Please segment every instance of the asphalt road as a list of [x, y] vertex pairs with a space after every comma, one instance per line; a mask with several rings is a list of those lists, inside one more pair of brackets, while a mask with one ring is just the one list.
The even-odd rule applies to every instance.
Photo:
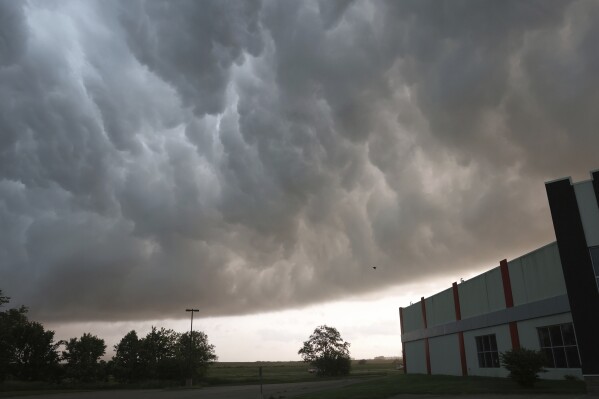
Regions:
[[[31, 397], [37, 399], [147, 399], [248, 399], [291, 398], [303, 394], [331, 388], [337, 388], [361, 381], [360, 379], [348, 380], [278, 384], [263, 385], [263, 395], [260, 395], [260, 385], [227, 386], [192, 389], [162, 390], [132, 390], [110, 391], [78, 392], [38, 395]], [[599, 396], [576, 394], [565, 395], [557, 394], [499, 395], [495, 394], [481, 395], [453, 395], [404, 394], [394, 396], [387, 399], [584, 399], [599, 398]]]
[[361, 380], [345, 379], [347, 380], [337, 380], [317, 382], [292, 383], [282, 384], [269, 384], [263, 386], [263, 396], [261, 396], [259, 385], [230, 386], [212, 387], [197, 389], [155, 390], [132, 390], [110, 391], [78, 392], [38, 395], [31, 397], [37, 399], [119, 399], [195, 399], [259, 399], [277, 398], [281, 397], [288, 398], [311, 392], [332, 388], [336, 388], [352, 384]]

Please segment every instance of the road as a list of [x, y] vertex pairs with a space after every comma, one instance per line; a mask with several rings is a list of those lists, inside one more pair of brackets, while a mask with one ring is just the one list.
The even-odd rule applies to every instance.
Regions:
[[[190, 389], [156, 390], [133, 390], [81, 392], [61, 393], [33, 396], [36, 399], [149, 399], [248, 399], [291, 398], [303, 394], [331, 388], [339, 388], [362, 380], [359, 379], [347, 379], [342, 380], [264, 385], [262, 397], [260, 393], [260, 385], [226, 386]], [[440, 395], [418, 394], [404, 394], [393, 396], [387, 399], [529, 399], [584, 399], [599, 398], [599, 396], [578, 394], [561, 395], [536, 394], [521, 395], [517, 394], [503, 395], [496, 394], [474, 395]]]
[[[128, 390], [60, 393], [34, 396], [35, 399], [150, 399], [261, 399], [260, 385], [244, 385], [242, 386], [226, 386], [191, 389], [161, 390]], [[360, 379], [345, 379], [328, 381], [280, 384], [268, 384], [263, 386], [263, 397], [267, 399], [272, 397], [277, 399], [281, 397], [289, 398], [303, 394], [331, 388], [337, 388], [361, 381]]]

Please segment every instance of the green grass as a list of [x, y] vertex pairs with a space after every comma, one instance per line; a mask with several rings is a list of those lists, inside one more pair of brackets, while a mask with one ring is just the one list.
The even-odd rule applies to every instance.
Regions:
[[[259, 371], [259, 367], [262, 367], [262, 383], [273, 383], [301, 382], [310, 381], [322, 381], [322, 378], [308, 372], [309, 366], [303, 362], [298, 361], [296, 362], [259, 362], [249, 363], [219, 362], [211, 366], [204, 380], [205, 383], [211, 385], [256, 384], [260, 383]], [[369, 361], [363, 365], [359, 365], [355, 360], [352, 364], [352, 370], [350, 376], [355, 377], [380, 376], [390, 372], [396, 372], [392, 363], [388, 361], [384, 362]]]
[[539, 394], [544, 393], [581, 394], [585, 393], [585, 383], [581, 381], [550, 381], [544, 380], [538, 381], [533, 389], [525, 389], [520, 387], [510, 379], [500, 378], [440, 376], [390, 374], [383, 377], [374, 378], [342, 388], [323, 391], [298, 397], [302, 399], [381, 399], [400, 394], [484, 394], [494, 393], [501, 394]]
[[[263, 384], [314, 381], [321, 381], [326, 379], [307, 372], [309, 367], [306, 363], [299, 361], [293, 362], [219, 362], [212, 365], [202, 381], [196, 382], [201, 386], [257, 384], [261, 382], [258, 369], [262, 366], [262, 380]], [[98, 382], [85, 384], [76, 382], [56, 384], [41, 382], [8, 381], [0, 385], [0, 397], [13, 396], [23, 396], [35, 394], [83, 391], [91, 391], [113, 389], [157, 389], [178, 386], [177, 382], [165, 381], [144, 381], [132, 384], [122, 384], [114, 381], [106, 382]], [[352, 365], [352, 377], [382, 376], [389, 372], [395, 372], [393, 364], [389, 361], [385, 362], [368, 361], [366, 365], [359, 365], [355, 361]]]
[[[496, 393], [503, 394], [526, 393], [549, 393], [580, 394], [585, 392], [585, 384], [581, 381], [539, 381], [534, 389], [523, 389], [509, 379], [477, 377], [430, 376], [422, 375], [404, 375], [402, 371], [396, 370], [393, 362], [368, 360], [365, 364], [352, 363], [352, 370], [350, 376], [344, 378], [359, 378], [364, 380], [343, 388], [305, 395], [301, 399], [381, 399], [400, 394], [473, 394]], [[260, 365], [262, 369], [262, 380], [263, 384], [314, 381], [321, 381], [325, 379], [308, 372], [309, 366], [302, 362], [246, 362], [240, 363], [220, 362], [212, 365], [201, 386], [259, 384], [260, 380], [258, 372]], [[136, 384], [101, 383], [86, 385], [81, 384], [69, 386], [40, 383], [8, 382], [0, 385], [0, 397], [55, 392], [109, 389], [146, 389], [166, 387], [165, 382], [149, 381]]]

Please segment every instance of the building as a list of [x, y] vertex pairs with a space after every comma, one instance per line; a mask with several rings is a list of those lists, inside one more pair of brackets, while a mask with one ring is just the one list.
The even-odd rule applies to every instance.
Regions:
[[568, 375], [584, 378], [594, 391], [599, 379], [599, 171], [595, 171], [591, 180], [573, 184], [569, 178], [545, 183], [556, 237], [556, 241], [510, 261], [502, 260], [497, 267], [469, 280], [453, 284], [450, 288], [399, 310], [404, 364], [407, 373], [412, 373], [506, 377], [509, 372], [500, 365], [499, 353], [519, 347], [545, 351], [550, 363], [547, 373], [541, 373], [541, 378], [560, 379]]

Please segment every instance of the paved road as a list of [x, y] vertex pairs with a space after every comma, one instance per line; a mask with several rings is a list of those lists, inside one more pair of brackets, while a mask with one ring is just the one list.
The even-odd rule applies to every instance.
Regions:
[[[226, 386], [195, 389], [161, 390], [135, 390], [60, 393], [45, 395], [37, 395], [31, 398], [40, 399], [145, 399], [250, 399], [261, 399], [260, 385], [247, 385], [243, 386]], [[361, 381], [348, 379], [347, 380], [278, 384], [268, 384], [263, 386], [263, 398], [278, 397], [290, 398], [302, 394], [332, 388], [337, 388]]]
[[[46, 395], [37, 395], [31, 398], [41, 399], [158, 399], [262, 399], [259, 385], [237, 386], [213, 387], [197, 389], [161, 390], [128, 390], [62, 393]], [[337, 388], [361, 381], [361, 379], [281, 384], [272, 384], [264, 385], [263, 398], [291, 398], [303, 394], [331, 388]], [[451, 395], [404, 394], [394, 396], [387, 399], [584, 399], [599, 398], [599, 396], [583, 395], [540, 394], [518, 395], [498, 395], [494, 394], [484, 395]]]

